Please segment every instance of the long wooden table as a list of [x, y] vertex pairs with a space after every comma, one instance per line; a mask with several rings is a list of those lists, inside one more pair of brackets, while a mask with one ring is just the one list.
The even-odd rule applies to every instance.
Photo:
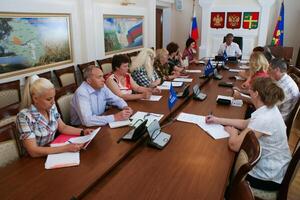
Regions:
[[[170, 143], [162, 150], [147, 148], [147, 144], [140, 146], [123, 162], [110, 174], [98, 183], [94, 188], [84, 199], [187, 199], [223, 199], [228, 179], [234, 159], [234, 153], [228, 149], [228, 139], [215, 140], [196, 125], [177, 121], [162, 130], [172, 135]], [[232, 89], [224, 88], [218, 86], [218, 81], [212, 80], [204, 86], [202, 91], [208, 95], [207, 99], [202, 102], [193, 100], [188, 103], [182, 111], [184, 112], [201, 115], [207, 115], [212, 112], [218, 116], [234, 118], [242, 118], [246, 107], [239, 108], [235, 107], [219, 105], [215, 103], [218, 94], [230, 96], [232, 93]], [[223, 72], [224, 77], [222, 81], [226, 81], [231, 74], [227, 72]]]
[[[178, 179], [196, 177], [203, 179], [192, 171], [187, 170], [178, 164], [189, 166], [189, 163], [196, 163], [190, 166], [194, 171], [203, 167], [200, 162], [202, 153], [206, 153], [200, 150], [206, 146], [206, 149], [224, 149], [216, 151], [224, 153], [213, 155], [217, 159], [229, 158], [224, 160], [226, 167], [225, 174], [220, 182], [222, 186], [222, 191], [218, 193], [219, 197], [224, 191], [224, 181], [228, 176], [233, 160], [234, 154], [226, 149], [227, 139], [221, 140], [213, 140], [194, 125], [177, 122], [165, 128], [165, 131], [173, 135], [169, 145], [162, 151], [158, 151], [154, 149], [146, 148], [143, 139], [136, 143], [126, 142], [117, 143], [118, 139], [129, 129], [128, 127], [115, 129], [111, 129], [107, 126], [102, 127], [100, 132], [90, 144], [87, 150], [80, 153], [80, 165], [76, 167], [48, 170], [44, 169], [45, 158], [31, 158], [25, 157], [9, 165], [4, 168], [0, 168], [0, 195], [1, 199], [69, 199], [73, 197], [77, 198], [97, 196], [99, 189], [102, 199], [106, 197], [110, 198], [110, 187], [114, 185], [114, 180], [118, 181], [124, 180], [128, 186], [133, 184], [142, 185], [146, 182], [148, 182], [147, 178], [143, 181], [127, 179], [125, 177], [129, 174], [148, 174], [155, 179], [157, 173], [160, 178], [169, 181], [168, 176], [165, 172], [161, 173], [155, 168], [164, 169], [167, 173], [172, 166], [170, 164], [166, 169], [163, 160], [169, 164], [173, 163], [178, 165], [173, 166], [176, 170], [169, 174], [173, 178]], [[162, 92], [163, 97], [159, 102], [137, 101], [130, 102], [129, 105], [136, 111], [141, 111], [165, 114], [160, 123], [165, 123], [170, 117], [184, 108], [182, 111], [199, 114], [206, 115], [211, 108], [216, 114], [225, 112], [230, 112], [230, 118], [233, 111], [237, 111], [236, 117], [240, 117], [245, 110], [229, 107], [222, 107], [216, 106], [214, 97], [210, 94], [217, 94], [210, 89], [216, 90], [216, 81], [212, 80], [202, 88], [208, 94], [208, 98], [202, 102], [197, 102], [191, 101], [191, 95], [185, 99], [179, 99], [171, 113], [167, 106], [168, 94], [167, 90]], [[179, 190], [180, 182], [173, 182], [174, 186], [167, 189], [166, 195]], [[151, 184], [146, 187], [148, 191], [147, 198], [153, 197], [149, 192], [158, 183], [152, 182], [154, 185]], [[196, 83], [202, 83], [205, 81], [198, 79], [199, 74], [192, 74], [194, 79], [192, 85]], [[202, 162], [212, 163], [209, 165], [214, 165], [217, 163], [206, 160], [202, 156]], [[121, 199], [125, 199], [126, 193], [116, 190], [115, 192], [123, 195]], [[157, 190], [160, 198], [162, 196], [160, 190]], [[117, 184], [116, 187], [122, 187], [122, 184]], [[131, 163], [137, 163], [137, 168]], [[185, 193], [189, 191], [183, 189], [182, 192]], [[215, 172], [211, 171], [212, 177]], [[136, 192], [142, 193], [141, 190]], [[199, 159], [196, 155], [200, 155]]]

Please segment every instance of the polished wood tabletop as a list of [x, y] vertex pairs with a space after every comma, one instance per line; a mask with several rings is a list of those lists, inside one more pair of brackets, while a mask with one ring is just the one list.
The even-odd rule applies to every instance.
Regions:
[[[219, 140], [213, 140], [197, 126], [180, 122], [175, 122], [163, 129], [174, 136], [167, 147], [161, 151], [146, 147], [145, 138], [135, 143], [131, 142], [117, 142], [122, 135], [128, 131], [128, 127], [114, 129], [104, 126], [85, 151], [80, 151], [80, 166], [50, 170], [44, 169], [45, 158], [34, 158], [24, 157], [3, 168], [0, 168], [0, 199], [65, 199], [86, 197], [91, 198], [99, 194], [104, 195], [102, 199], [108, 198], [115, 182], [117, 183], [116, 188], [121, 187], [124, 180], [126, 186], [135, 185], [146, 185], [144, 189], [148, 191], [145, 199], [158, 198], [151, 191], [162, 197], [161, 193], [155, 181], [159, 177], [164, 180], [161, 186], [166, 188], [165, 195], [181, 191], [184, 193], [195, 190], [194, 186], [197, 186], [197, 182], [202, 182], [206, 173], [218, 178], [223, 177], [220, 183], [222, 190], [217, 196], [222, 196], [225, 185], [224, 181], [228, 176], [233, 160], [234, 154], [227, 149], [227, 139]], [[173, 115], [181, 111], [198, 114], [205, 115], [212, 111], [216, 114], [239, 118], [243, 115], [244, 109], [216, 105], [215, 100], [216, 94], [224, 94], [231, 95], [231, 90], [217, 87], [217, 81], [211, 80], [203, 86], [202, 91], [209, 95], [204, 102], [193, 101], [190, 94], [188, 98], [179, 99], [172, 110], [168, 109], [167, 103], [169, 95], [168, 91], [162, 91], [162, 99], [158, 102], [141, 101], [141, 100], [129, 102], [129, 106], [135, 111], [151, 112], [164, 114], [163, 120], [159, 121], [163, 124]], [[220, 173], [220, 169], [214, 169], [218, 159], [224, 160], [224, 174]], [[204, 84], [205, 80], [199, 79], [199, 74], [190, 74], [193, 79], [192, 85], [196, 83]], [[131, 180], [128, 174], [134, 174], [144, 174], [145, 179], [138, 181], [140, 176], [136, 176], [136, 181]], [[181, 179], [191, 181], [196, 184], [192, 187], [185, 183], [184, 187], [180, 186]], [[204, 149], [220, 152], [212, 156], [215, 160], [210, 161], [210, 156]], [[174, 177], [173, 187], [164, 187], [170, 181], [169, 177]], [[203, 172], [199, 169], [206, 169], [205, 164], [210, 166], [211, 171]], [[191, 69], [203, 69], [203, 66], [195, 66]], [[126, 195], [124, 189], [123, 192], [113, 192]], [[229, 73], [223, 71], [225, 77]], [[199, 197], [197, 192], [192, 194]], [[146, 179], [149, 175], [153, 179]], [[132, 163], [136, 163], [136, 169]], [[141, 198], [143, 194], [137, 194]], [[115, 111], [110, 109], [109, 113]], [[127, 169], [133, 170], [129, 173]], [[211, 184], [216, 183], [212, 180]]]
[[[199, 127], [193, 124], [176, 121], [163, 129], [163, 131], [172, 135], [170, 142], [163, 150], [159, 150], [147, 147], [147, 143], [141, 145], [123, 162], [107, 176], [103, 179], [83, 198], [86, 199], [223, 199], [227, 183], [234, 160], [235, 154], [228, 149], [228, 138], [225, 139], [215, 140]], [[219, 81], [215, 80], [210, 80], [201, 91], [209, 95], [205, 101], [192, 100], [180, 111], [200, 115], [207, 115], [212, 112], [218, 116], [234, 118], [242, 118], [246, 109], [246, 104], [242, 107], [236, 107], [220, 105], [215, 104], [217, 95], [232, 96], [232, 89], [217, 86]], [[230, 72], [222, 72], [223, 77], [222, 81], [229, 81]]]

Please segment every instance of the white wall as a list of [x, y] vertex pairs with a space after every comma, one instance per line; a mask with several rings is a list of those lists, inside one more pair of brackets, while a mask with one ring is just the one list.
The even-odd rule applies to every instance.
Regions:
[[0, 12], [18, 12], [41, 13], [69, 13], [71, 16], [71, 34], [73, 54], [73, 62], [69, 64], [49, 68], [41, 71], [28, 73], [1, 79], [0, 83], [20, 79], [23, 83], [23, 78], [30, 75], [62, 68], [98, 59], [103, 59], [104, 57], [103, 31], [101, 31], [102, 18], [102, 14], [108, 13], [115, 14], [136, 15], [140, 15], [144, 16], [144, 27], [145, 32], [144, 43], [145, 48], [155, 46], [155, 14], [156, 0], [147, 1], [149, 0], [136, 0], [134, 5], [122, 6], [120, 4], [120, 0], [54, 0], [10, 0], [8, 1], [0, 1]]

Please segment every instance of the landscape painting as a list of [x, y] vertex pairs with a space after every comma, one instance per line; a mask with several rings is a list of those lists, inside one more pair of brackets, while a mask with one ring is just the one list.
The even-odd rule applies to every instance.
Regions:
[[0, 78], [7, 77], [14, 75], [38, 70], [61, 64], [72, 62], [72, 56], [69, 20], [70, 16], [67, 14], [34, 14], [0, 13]]
[[143, 16], [136, 16], [114, 15], [104, 15], [103, 18], [104, 40], [105, 50], [105, 55], [126, 51], [132, 49], [139, 48], [143, 48]]

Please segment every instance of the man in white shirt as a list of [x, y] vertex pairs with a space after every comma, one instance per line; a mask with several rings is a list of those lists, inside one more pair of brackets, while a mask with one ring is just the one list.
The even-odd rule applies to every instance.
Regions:
[[[85, 80], [78, 88], [74, 94], [71, 103], [71, 124], [73, 125], [96, 126], [100, 126], [115, 121], [119, 121], [128, 119], [132, 115], [132, 110], [123, 99], [117, 96], [108, 89], [104, 83], [103, 73], [100, 69], [96, 67], [91, 65], [86, 68], [84, 72], [84, 76]], [[106, 105], [113, 105], [123, 110], [115, 114], [107, 115], [102, 115], [105, 111]]]
[[224, 51], [226, 51], [227, 56], [230, 57], [235, 57], [239, 58], [242, 54], [241, 50], [238, 44], [234, 42], [233, 41], [234, 37], [232, 33], [228, 33], [225, 38], [225, 43], [221, 44], [218, 53], [218, 55], [222, 56], [224, 55]]
[[299, 96], [299, 90], [297, 85], [293, 79], [286, 73], [287, 69], [287, 65], [286, 64], [282, 59], [278, 58], [275, 58], [271, 60], [269, 69], [269, 73], [272, 78], [275, 79], [279, 86], [283, 89], [285, 96], [285, 98], [278, 106], [279, 109], [285, 122], [287, 121], [289, 116], [296, 104], [298, 100]]

